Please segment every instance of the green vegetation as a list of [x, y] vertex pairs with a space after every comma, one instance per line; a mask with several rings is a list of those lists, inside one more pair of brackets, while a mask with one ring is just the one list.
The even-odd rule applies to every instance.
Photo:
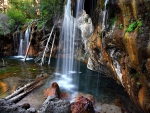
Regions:
[[17, 66], [12, 67], [14, 66], [7, 68], [1, 68], [0, 73], [0, 75], [3, 74], [15, 71], [16, 71], [20, 68]]
[[110, 27], [112, 27], [117, 20], [117, 17], [116, 16], [110, 19]]
[[137, 73], [133, 75], [135, 76], [134, 77], [136, 80], [139, 79], [140, 75], [141, 74]]
[[142, 84], [139, 82], [135, 83], [140, 86]]
[[13, 75], [12, 73], [14, 73], [18, 71], [19, 71], [19, 67], [18, 66], [14, 66], [10, 67], [6, 68], [7, 67], [1, 68], [0, 73], [0, 79], [6, 78]]
[[134, 30], [139, 28], [143, 25], [142, 20], [140, 17], [137, 21], [132, 22], [129, 26], [125, 31], [126, 32], [133, 32]]
[[39, 25], [41, 25], [37, 28], [42, 28], [42, 27], [46, 21], [52, 19], [50, 20], [55, 20], [57, 19], [53, 19], [63, 14], [62, 12], [64, 3], [63, 5], [64, 0], [63, 1], [59, 0], [43, 0], [37, 4], [35, 0], [10, 0], [9, 3], [9, 7], [5, 13], [9, 18], [9, 25], [12, 32], [17, 29], [20, 27], [18, 26], [24, 26], [22, 25], [27, 24], [31, 22], [36, 19], [38, 19], [40, 21]]
[[119, 28], [122, 29], [123, 29], [123, 24], [120, 24]]
[[28, 68], [29, 70], [33, 72], [38, 70], [34, 68]]

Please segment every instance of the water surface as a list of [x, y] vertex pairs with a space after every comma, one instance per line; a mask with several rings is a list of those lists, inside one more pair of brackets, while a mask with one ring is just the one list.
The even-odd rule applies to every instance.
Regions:
[[[93, 95], [96, 101], [96, 102], [103, 103], [107, 103], [109, 104], [114, 103], [115, 98], [121, 97], [123, 102], [132, 107], [133, 107], [133, 105], [128, 96], [124, 90], [122, 86], [120, 86], [112, 79], [102, 75], [99, 73], [91, 71], [86, 68], [86, 64], [82, 62], [78, 62], [80, 65], [80, 69], [79, 67], [78, 71], [72, 71], [67, 73], [69, 74], [65, 75], [61, 74], [61, 70], [60, 72], [55, 72], [56, 66], [56, 59], [54, 58], [51, 59], [51, 63], [49, 67], [46, 63], [43, 67], [35, 63], [33, 58], [26, 61], [27, 62], [22, 62], [22, 58], [10, 57], [5, 57], [4, 59], [6, 66], [7, 67], [1, 67], [0, 70], [0, 98], [3, 98], [12, 93], [19, 87], [20, 87], [30, 82], [34, 81], [34, 79], [46, 73], [48, 74], [48, 77], [43, 85], [34, 90], [19, 102], [18, 103], [18, 104], [29, 103], [32, 105], [30, 106], [39, 109], [44, 101], [43, 94], [43, 90], [49, 87], [52, 82], [56, 81], [59, 85], [62, 92], [66, 92], [68, 93], [74, 98], [78, 93], [89, 94]], [[0, 65], [2, 65], [2, 61], [1, 60]]]

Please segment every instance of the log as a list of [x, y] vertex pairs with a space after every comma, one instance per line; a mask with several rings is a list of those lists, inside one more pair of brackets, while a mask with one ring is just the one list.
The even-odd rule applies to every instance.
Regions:
[[[39, 85], [40, 82], [44, 80], [47, 76], [48, 75], [43, 76], [32, 82], [27, 84], [27, 85], [24, 86], [15, 91], [13, 91], [15, 92], [10, 95], [4, 98], [7, 100], [11, 100], [11, 99], [15, 101], [15, 100], [20, 100], [18, 99], [24, 96], [24, 95], [30, 92], [34, 89], [38, 87], [37, 86], [43, 85], [41, 84]], [[20, 96], [17, 96], [18, 95], [20, 94]], [[16, 99], [14, 98], [16, 97]], [[13, 98], [15, 99], [12, 99]]]
[[26, 95], [32, 91], [36, 88], [40, 86], [40, 84], [41, 86], [43, 82], [41, 80], [39, 83], [32, 87], [28, 89], [27, 89], [23, 92], [10, 99], [9, 100], [14, 103], [18, 102], [19, 101]]

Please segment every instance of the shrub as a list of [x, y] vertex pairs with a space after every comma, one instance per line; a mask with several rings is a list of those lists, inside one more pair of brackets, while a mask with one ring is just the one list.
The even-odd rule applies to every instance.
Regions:
[[16, 7], [12, 7], [7, 10], [7, 14], [9, 18], [9, 24], [11, 28], [12, 29], [16, 28], [14, 27], [17, 26], [24, 23], [25, 21], [25, 16], [22, 12], [22, 11], [15, 8]]

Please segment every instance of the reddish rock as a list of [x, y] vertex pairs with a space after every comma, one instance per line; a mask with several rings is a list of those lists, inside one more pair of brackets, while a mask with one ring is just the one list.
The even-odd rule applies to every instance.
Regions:
[[75, 102], [71, 103], [71, 109], [72, 113], [95, 113], [94, 108], [92, 103], [89, 99], [82, 96], [77, 97], [75, 98]]
[[70, 94], [66, 93], [67, 92], [64, 92], [60, 93], [60, 99], [70, 99], [71, 98]]
[[44, 98], [47, 98], [49, 96], [55, 96], [59, 98], [60, 97], [60, 93], [59, 86], [56, 82], [53, 82], [50, 87], [46, 89], [43, 91], [44, 95]]

